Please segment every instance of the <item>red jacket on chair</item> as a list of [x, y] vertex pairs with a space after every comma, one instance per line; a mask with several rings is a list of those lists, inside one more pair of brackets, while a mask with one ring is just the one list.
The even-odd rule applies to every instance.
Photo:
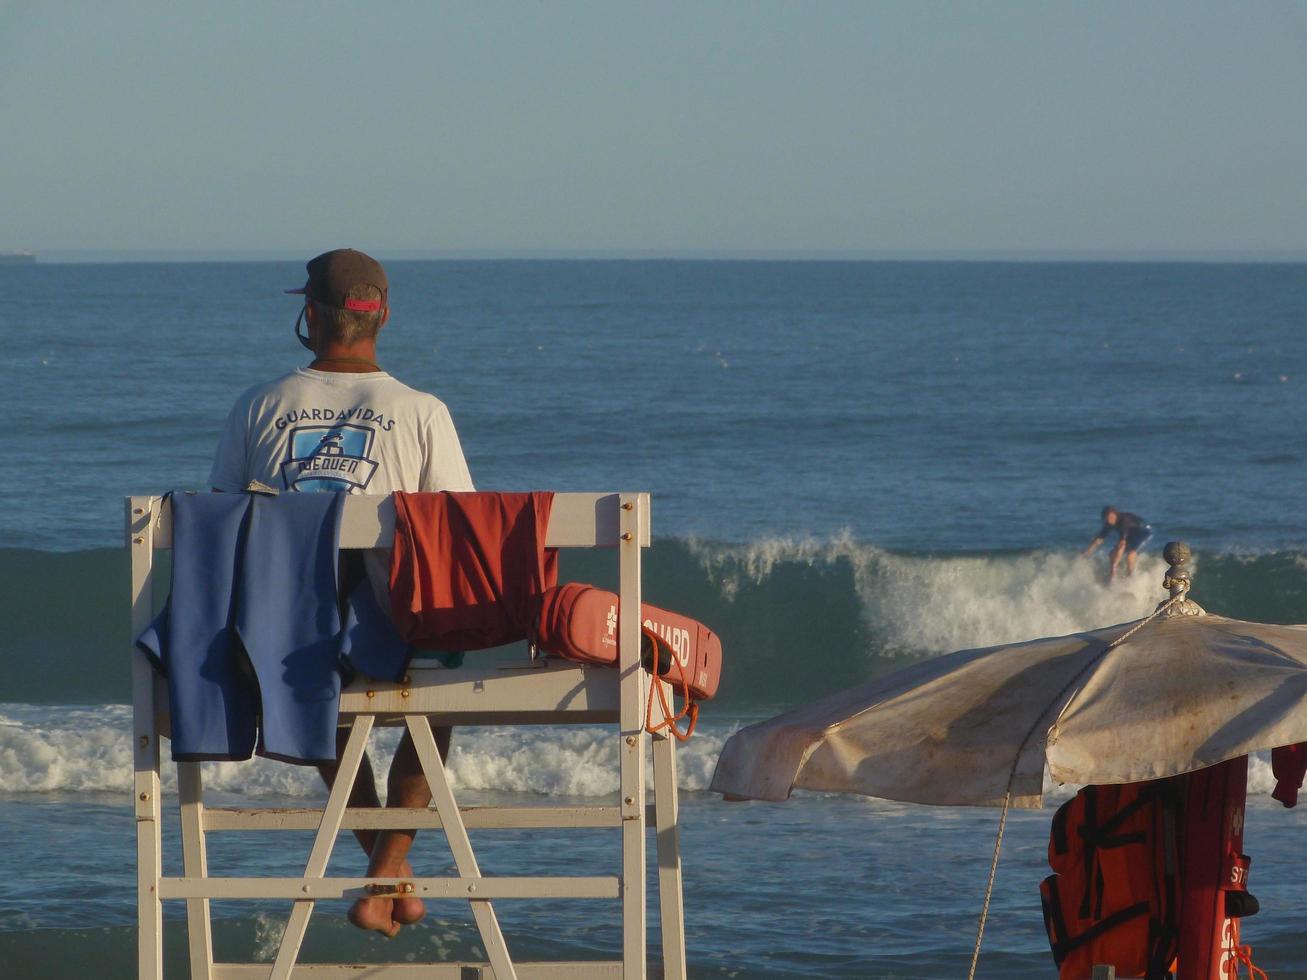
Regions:
[[553, 496], [551, 492], [513, 493], [446, 492], [431, 493], [393, 493], [396, 517], [390, 576], [392, 616], [400, 635], [415, 647], [455, 651], [482, 649], [527, 639], [540, 606], [541, 595], [557, 582], [557, 551], [544, 549]]

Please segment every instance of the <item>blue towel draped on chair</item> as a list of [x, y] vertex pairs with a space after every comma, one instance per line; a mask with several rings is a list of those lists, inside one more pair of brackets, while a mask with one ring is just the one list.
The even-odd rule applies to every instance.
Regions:
[[282, 494], [176, 494], [172, 495], [173, 539], [172, 592], [162, 614], [137, 642], [168, 680], [174, 760], [247, 759], [254, 753], [295, 762], [333, 761], [341, 677], [361, 667], [371, 676], [402, 676], [409, 649], [377, 607], [366, 579], [350, 593], [343, 619], [337, 581], [339, 529], [345, 495], [334, 493]]

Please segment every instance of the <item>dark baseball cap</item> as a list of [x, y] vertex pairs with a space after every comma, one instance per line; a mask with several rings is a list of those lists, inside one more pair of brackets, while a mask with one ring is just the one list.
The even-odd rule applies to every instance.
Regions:
[[[362, 252], [347, 248], [333, 250], [320, 254], [306, 263], [308, 279], [304, 287], [285, 291], [290, 294], [306, 295], [317, 303], [334, 308], [363, 312], [374, 312], [380, 310], [386, 302], [388, 287], [387, 277], [379, 262]], [[370, 286], [380, 294], [379, 299], [366, 299], [350, 298], [349, 293], [358, 286]]]

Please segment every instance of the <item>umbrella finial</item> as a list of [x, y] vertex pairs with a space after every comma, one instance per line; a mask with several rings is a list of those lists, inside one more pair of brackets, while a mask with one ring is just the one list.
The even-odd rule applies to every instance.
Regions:
[[1187, 566], [1192, 554], [1190, 547], [1184, 541], [1174, 541], [1168, 543], [1163, 550], [1163, 556], [1170, 566], [1164, 578], [1163, 585], [1170, 593], [1170, 604], [1163, 614], [1165, 617], [1205, 615], [1205, 610], [1195, 602], [1187, 597], [1192, 581], [1191, 571]]

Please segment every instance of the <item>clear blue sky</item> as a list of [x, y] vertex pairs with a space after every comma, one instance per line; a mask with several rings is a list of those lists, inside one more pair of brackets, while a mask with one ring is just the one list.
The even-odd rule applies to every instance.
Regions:
[[306, 252], [343, 242], [383, 252], [850, 252], [1196, 252], [1307, 253], [1307, 4], [1298, 0], [1255, 2], [796, 2], [355, 2], [85, 3], [0, 0], [0, 249]]

